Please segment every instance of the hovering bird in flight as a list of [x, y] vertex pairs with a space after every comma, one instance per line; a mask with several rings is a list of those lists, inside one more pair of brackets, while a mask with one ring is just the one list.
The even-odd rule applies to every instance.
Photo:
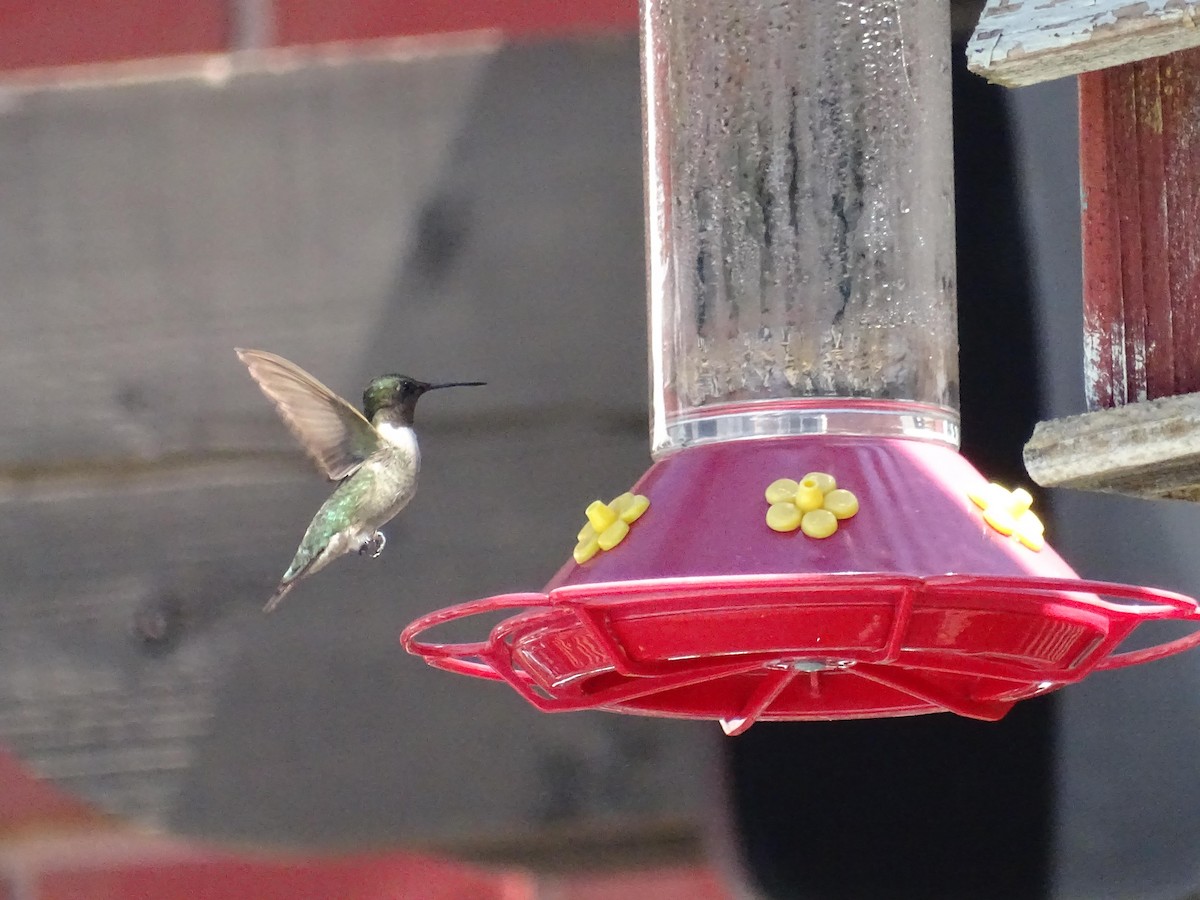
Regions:
[[270, 613], [299, 580], [317, 572], [338, 557], [354, 550], [378, 558], [387, 541], [380, 529], [408, 504], [416, 492], [421, 454], [413, 427], [415, 404], [427, 391], [457, 386], [480, 386], [485, 382], [426, 383], [397, 373], [374, 378], [363, 392], [363, 414], [300, 367], [279, 356], [265, 351], [237, 348], [236, 353], [292, 432], [328, 479], [341, 482], [314, 516], [292, 561], [263, 610]]

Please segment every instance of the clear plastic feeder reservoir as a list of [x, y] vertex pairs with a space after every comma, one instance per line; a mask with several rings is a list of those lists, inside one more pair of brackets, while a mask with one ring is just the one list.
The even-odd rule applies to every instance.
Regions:
[[[585, 709], [715, 719], [733, 734], [760, 720], [858, 718], [948, 711], [997, 720], [1016, 702], [1079, 680], [1090, 672], [1162, 657], [1200, 642], [1200, 632], [1130, 653], [1117, 648], [1146, 619], [1200, 620], [1192, 598], [1152, 589], [1082, 581], [1046, 542], [1029, 493], [991, 484], [957, 452], [958, 435], [948, 10], [946, 0], [642, 0], [653, 465], [632, 488], [610, 499], [581, 498], [580, 531], [563, 539], [571, 555], [542, 591], [490, 597], [432, 613], [406, 628], [403, 645], [441, 669], [507, 682], [540, 710]], [[515, 611], [478, 642], [435, 644], [421, 635], [443, 622], [498, 610]]]
[[957, 355], [948, 4], [934, 0], [845, 3], [649, 0], [644, 4], [643, 50], [653, 454], [728, 438], [824, 433], [863, 433], [926, 436], [957, 444]]

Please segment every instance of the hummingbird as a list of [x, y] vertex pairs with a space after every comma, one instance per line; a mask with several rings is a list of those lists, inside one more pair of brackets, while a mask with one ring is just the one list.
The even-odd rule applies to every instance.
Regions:
[[420, 466], [420, 452], [413, 425], [416, 402], [428, 391], [458, 386], [480, 386], [486, 382], [427, 383], [398, 373], [375, 377], [364, 390], [362, 413], [300, 367], [278, 355], [259, 350], [235, 348], [240, 360], [319, 469], [338, 486], [313, 517], [294, 557], [263, 610], [270, 613], [300, 580], [319, 571], [338, 557], [354, 550], [377, 559], [387, 542], [380, 528], [402, 511], [415, 494]]

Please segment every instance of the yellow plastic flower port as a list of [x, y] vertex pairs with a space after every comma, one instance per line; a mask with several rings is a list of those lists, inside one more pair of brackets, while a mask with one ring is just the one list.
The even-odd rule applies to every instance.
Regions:
[[577, 535], [578, 542], [572, 555], [577, 563], [582, 565], [602, 550], [607, 551], [618, 545], [628, 534], [630, 525], [643, 515], [649, 505], [648, 497], [625, 492], [607, 504], [599, 500], [593, 501], [585, 511], [587, 522]]
[[858, 500], [850, 490], [839, 489], [833, 476], [820, 472], [810, 472], [798, 482], [788, 478], [782, 478], [770, 483], [765, 492], [765, 498], [770, 505], [765, 518], [768, 527], [778, 532], [791, 532], [798, 528], [809, 537], [820, 539], [828, 537], [837, 531], [839, 521], [853, 517], [859, 509]]
[[982, 509], [985, 522], [1002, 535], [1013, 536], [1023, 545], [1034, 551], [1040, 551], [1044, 545], [1044, 527], [1038, 516], [1031, 511], [1032, 497], [1027, 490], [1020, 488], [1010, 491], [995, 483], [990, 483], [982, 487], [968, 492], [969, 498]]

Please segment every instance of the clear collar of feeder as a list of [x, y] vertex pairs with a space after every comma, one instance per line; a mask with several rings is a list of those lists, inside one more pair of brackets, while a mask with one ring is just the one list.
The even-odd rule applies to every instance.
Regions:
[[[762, 720], [865, 718], [945, 711], [997, 720], [1016, 702], [1079, 680], [1092, 671], [1147, 661], [1200, 643], [1200, 633], [1129, 654], [1116, 649], [1143, 621], [1200, 618], [1195, 600], [1166, 591], [1081, 580], [1045, 542], [1028, 494], [991, 485], [959, 454], [947, 5], [938, 0], [822, 4], [755, 0], [642, 0], [653, 466], [626, 494], [589, 504], [572, 556], [542, 591], [485, 598], [429, 614], [405, 629], [402, 644], [438, 668], [505, 682], [545, 712], [583, 709], [719, 720], [729, 734]], [[446, 645], [422, 637], [437, 624], [496, 610], [515, 611], [480, 641]]]

